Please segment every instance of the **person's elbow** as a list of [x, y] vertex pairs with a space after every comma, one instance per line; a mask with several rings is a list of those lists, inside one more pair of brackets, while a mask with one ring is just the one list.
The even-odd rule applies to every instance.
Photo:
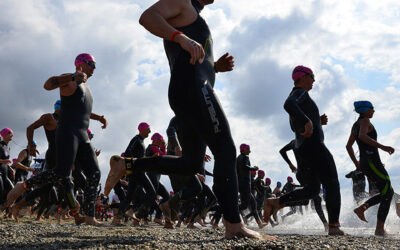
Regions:
[[52, 90], [51, 85], [51, 83], [53, 79], [53, 77], [50, 78], [45, 82], [43, 87], [44, 87], [45, 90]]
[[150, 15], [150, 11], [148, 9], [144, 11], [141, 15], [139, 19], [139, 24], [145, 27], [146, 27], [147, 20], [148, 20]]

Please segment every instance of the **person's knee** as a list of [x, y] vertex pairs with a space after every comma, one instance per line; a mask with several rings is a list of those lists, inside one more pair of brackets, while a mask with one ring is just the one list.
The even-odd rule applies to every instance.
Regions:
[[123, 157], [117, 155], [113, 155], [110, 159], [110, 167], [113, 167], [119, 164], [122, 164], [124, 159]]

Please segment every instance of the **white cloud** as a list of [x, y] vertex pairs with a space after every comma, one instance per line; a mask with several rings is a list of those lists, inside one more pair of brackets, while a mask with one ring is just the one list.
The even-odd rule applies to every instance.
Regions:
[[[301, 1], [237, 1], [219, 0], [212, 6], [206, 7], [203, 13], [213, 33], [216, 57], [228, 51], [235, 55], [236, 65], [234, 72], [218, 75], [216, 86], [218, 94], [227, 114], [237, 146], [244, 141], [252, 146], [251, 161], [259, 166], [272, 176], [275, 182], [278, 178], [283, 181], [290, 172], [278, 154], [278, 150], [294, 137], [288, 125], [288, 116], [281, 107], [292, 86], [290, 75], [293, 67], [299, 63], [312, 67], [318, 80], [310, 94], [318, 104], [321, 112], [329, 116], [329, 125], [325, 127], [327, 144], [335, 158], [341, 176], [353, 167], [344, 148], [351, 125], [356, 120], [351, 103], [358, 99], [370, 99], [378, 110], [373, 120], [383, 141], [392, 145], [398, 145], [400, 141], [396, 127], [399, 122], [400, 81], [399, 58], [400, 46], [398, 33], [400, 22], [398, 11], [400, 3], [396, 1]], [[18, 144], [25, 145], [25, 128], [42, 114], [52, 110], [52, 105], [59, 95], [56, 91], [46, 92], [42, 89], [43, 82], [52, 75], [73, 71], [73, 61], [76, 54], [86, 51], [94, 54], [99, 64], [93, 77], [89, 80], [94, 96], [94, 112], [106, 115], [110, 122], [109, 128], [103, 131], [95, 121], [91, 125], [95, 133], [94, 146], [102, 150], [99, 161], [103, 170], [103, 179], [108, 171], [108, 158], [123, 151], [136, 131], [137, 123], [147, 120], [152, 126], [152, 130], [163, 134], [172, 115], [167, 98], [169, 70], [161, 39], [154, 37], [138, 24], [139, 17], [143, 10], [155, 1], [148, 2], [123, 0], [53, 1], [47, 0], [25, 1], [23, 5], [11, 0], [5, 0], [0, 3], [0, 66], [2, 99], [0, 107], [1, 125], [12, 127], [16, 133], [15, 139]], [[388, 74], [389, 78], [376, 90], [362, 89], [347, 67], [337, 62], [344, 62], [370, 73], [378, 72]], [[400, 175], [396, 170], [397, 154], [390, 157], [381, 156], [391, 174]], [[42, 152], [47, 148], [43, 131], [38, 131], [36, 135]], [[12, 154], [16, 155], [20, 149], [13, 145]]]

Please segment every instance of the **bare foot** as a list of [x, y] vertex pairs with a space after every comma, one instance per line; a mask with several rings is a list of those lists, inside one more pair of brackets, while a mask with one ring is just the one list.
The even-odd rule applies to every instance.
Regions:
[[226, 229], [225, 234], [225, 238], [230, 239], [234, 237], [244, 237], [253, 238], [264, 241], [272, 241], [277, 239], [277, 237], [276, 236], [262, 235], [259, 233], [255, 231], [251, 230], [247, 228], [246, 227], [243, 222], [237, 223], [231, 223], [223, 219], [224, 224]]
[[176, 226], [176, 227], [180, 228], [178, 227], [181, 227], [182, 221], [180, 220], [178, 220], [178, 222]]
[[170, 221], [166, 219], [164, 224], [164, 228], [169, 229], [175, 229], [173, 222]]
[[140, 227], [141, 225], [141, 220], [135, 217], [133, 220], [133, 226], [136, 227]]
[[75, 224], [78, 225], [79, 225], [85, 222], [85, 216], [79, 215], [81, 214], [77, 214], [74, 216]]
[[206, 224], [204, 224], [201, 217], [199, 216], [198, 215], [195, 219], [195, 222], [199, 223], [202, 227], [206, 227]]
[[17, 182], [14, 187], [7, 195], [7, 200], [5, 205], [4, 208], [7, 208], [13, 204], [18, 197], [22, 195], [25, 191], [25, 186], [24, 182]]
[[18, 222], [19, 214], [20, 210], [25, 203], [26, 203], [26, 199], [24, 198], [22, 199], [12, 207], [12, 214], [14, 218], [16, 221], [17, 222]]
[[363, 221], [368, 222], [365, 217], [364, 213], [368, 208], [367, 206], [363, 204], [363, 205], [360, 206], [353, 210], [356, 215], [357, 215], [359, 219]]
[[163, 212], [165, 220], [165, 224], [167, 224], [167, 221], [168, 223], [173, 225], [174, 223], [171, 219], [171, 209], [168, 203], [168, 202], [169, 201], [165, 202], [159, 205], [160, 210]]
[[125, 159], [122, 157], [115, 155], [111, 157], [110, 162], [110, 170], [107, 177], [104, 189], [104, 193], [107, 197], [108, 196], [112, 189], [125, 174], [126, 172]]
[[280, 208], [279, 199], [277, 198], [270, 198], [266, 200], [264, 211], [264, 220], [267, 224], [269, 222], [270, 218], [271, 214], [276, 222], [277, 221], [277, 217], [276, 215]]
[[268, 223], [264, 223], [260, 220], [257, 222], [258, 224], [259, 229], [261, 229], [268, 225]]
[[105, 225], [97, 220], [95, 219], [97, 218], [93, 217], [86, 216], [85, 219], [85, 224], [88, 225], [96, 226], [101, 227], [99, 226], [103, 226]]
[[375, 236], [379, 236], [386, 237], [394, 236], [396, 234], [388, 233], [388, 232], [384, 230], [380, 230], [376, 229], [375, 232]]
[[346, 234], [339, 228], [339, 225], [329, 225], [328, 234], [328, 235], [335, 236], [341, 236]]
[[162, 220], [163, 219], [158, 218], [154, 218], [153, 222], [154, 222], [158, 224], [163, 226], [164, 224]]

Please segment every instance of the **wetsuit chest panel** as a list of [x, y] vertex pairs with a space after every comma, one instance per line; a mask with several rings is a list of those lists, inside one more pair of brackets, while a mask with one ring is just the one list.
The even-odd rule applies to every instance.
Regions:
[[[44, 129], [45, 130], [45, 134], [49, 145], [49, 148], [54, 147], [55, 147], [55, 139], [56, 129], [52, 130], [48, 130]], [[59, 118], [57, 114], [52, 114], [53, 117], [57, 122]]]
[[[365, 118], [360, 117], [353, 125], [352, 129], [352, 133], [359, 147], [360, 155], [360, 157], [368, 155], [377, 154], [378, 154], [378, 149], [363, 142], [359, 139], [360, 125], [360, 121]], [[369, 136], [369, 137], [376, 141], [377, 139], [377, 133], [374, 127], [375, 126], [372, 126], [372, 130], [366, 134]]]
[[92, 109], [92, 105], [93, 101], [91, 93], [89, 86], [85, 83], [78, 83], [76, 90], [71, 96], [61, 96], [61, 105], [60, 118], [58, 124], [60, 127], [67, 126], [74, 129], [79, 129], [86, 130], [89, 126], [89, 122]]
[[[0, 159], [5, 160], [10, 158], [10, 147], [3, 141], [1, 141], [0, 144]], [[7, 168], [7, 164], [0, 164], [0, 173], [4, 173], [2, 174], [6, 175], [8, 167]]]
[[250, 182], [251, 177], [249, 168], [250, 164], [250, 161], [248, 156], [242, 154], [238, 156], [237, 161], [237, 167], [238, 179]]
[[130, 142], [126, 150], [125, 151], [125, 156], [128, 157], [140, 158], [144, 157], [145, 153], [145, 146], [143, 140], [143, 139], [140, 135], [136, 135]]
[[290, 113], [290, 124], [292, 129], [296, 135], [296, 148], [303, 144], [304, 141], [324, 142], [324, 136], [320, 120], [320, 115], [318, 107], [315, 103], [310, 97], [307, 91], [298, 87], [294, 87], [287, 100], [290, 100], [296, 103], [307, 118], [310, 119], [313, 124], [313, 133], [311, 138], [306, 139], [300, 134], [304, 132], [304, 126], [305, 124], [302, 117], [297, 117]]

